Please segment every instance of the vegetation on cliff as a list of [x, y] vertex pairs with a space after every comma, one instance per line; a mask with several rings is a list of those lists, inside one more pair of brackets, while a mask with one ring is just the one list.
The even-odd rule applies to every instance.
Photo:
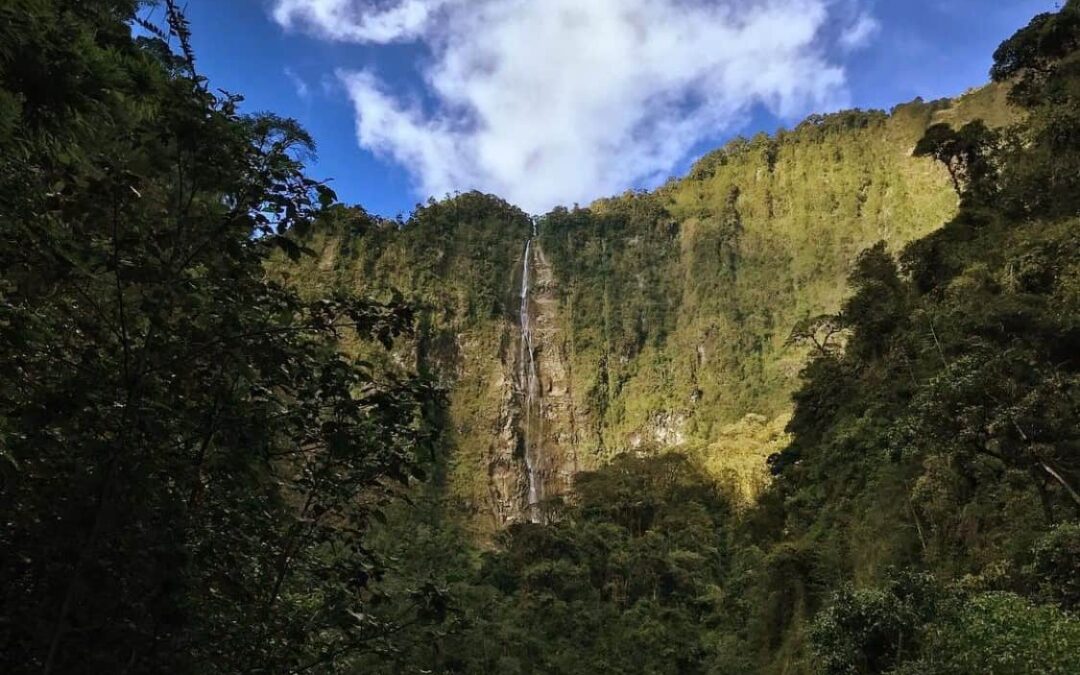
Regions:
[[[900, 105], [891, 113], [853, 111], [810, 119], [793, 130], [736, 142], [701, 159], [688, 177], [650, 193], [634, 193], [573, 210], [559, 209], [538, 219], [539, 245], [555, 280], [548, 341], [540, 347], [541, 375], [549, 388], [567, 391], [566, 403], [548, 410], [549, 454], [565, 471], [597, 467], [624, 451], [677, 447], [700, 458], [711, 474], [738, 482], [746, 499], [757, 493], [767, 478], [764, 459], [781, 448], [799, 372], [810, 350], [790, 337], [795, 324], [837, 310], [847, 293], [844, 281], [858, 253], [883, 237], [893, 250], [937, 228], [957, 210], [957, 199], [944, 167], [912, 157], [912, 150], [928, 127], [945, 119], [958, 124], [984, 114], [1000, 122], [1015, 118], [1004, 101], [1008, 89], [997, 84], [954, 100]], [[305, 243], [317, 252], [318, 262], [284, 272], [299, 289], [354, 289], [390, 299], [398, 291], [420, 311], [430, 347], [423, 352], [451, 393], [448, 486], [460, 508], [477, 515], [481, 531], [502, 525], [520, 510], [512, 480], [500, 477], [493, 492], [491, 476], [519, 470], [513, 463], [516, 406], [512, 386], [517, 299], [528, 219], [494, 197], [470, 193], [420, 207], [406, 222], [382, 221], [340, 206], [326, 216]]]
[[[410, 666], [445, 672], [566, 672], [1070, 673], [1080, 644], [1076, 591], [1080, 515], [1077, 374], [1080, 261], [1077, 155], [1080, 5], [1072, 1], [1058, 14], [1039, 17], [1000, 49], [994, 74], [1015, 107], [1010, 126], [993, 127], [931, 109], [906, 151], [923, 156], [927, 173], [937, 165], [946, 224], [924, 223], [925, 237], [852, 249], [848, 293], [812, 304], [775, 332], [801, 345], [810, 359], [801, 374], [786, 442], [768, 460], [774, 478], [748, 509], [735, 486], [716, 481], [704, 467], [710, 453], [654, 454], [647, 447], [579, 477], [577, 489], [549, 526], [514, 525], [479, 559], [457, 544], [453, 524], [424, 529], [424, 546], [449, 547], [466, 570], [412, 563], [412, 572], [437, 580], [454, 597], [443, 635], [403, 636], [397, 663], [364, 661], [363, 668], [386, 672]], [[722, 304], [739, 298], [734, 274], [722, 285], [714, 271], [742, 258], [719, 235], [682, 284], [668, 271], [687, 260], [673, 244], [686, 230], [664, 197], [685, 189], [676, 183], [655, 195], [633, 195], [545, 218], [543, 242], [565, 280], [570, 350], [599, 365], [583, 382], [585, 408], [611, 429], [648, 395], [663, 402], [641, 410], [665, 409], [674, 366], [656, 367], [631, 391], [639, 363], [664, 363], [654, 355], [679, 332], [679, 323], [725, 315], [672, 310], [690, 283], [715, 284], [697, 296]], [[755, 373], [737, 373], [730, 381], [779, 398]], [[733, 206], [743, 199], [741, 187], [726, 203], [730, 234], [738, 234]], [[856, 129], [887, 122], [882, 115], [849, 115]], [[783, 294], [773, 291], [767, 307], [784, 306]], [[761, 329], [729, 336], [760, 339]], [[600, 421], [595, 442], [607, 440]], [[694, 360], [695, 349], [673, 352]], [[402, 554], [414, 544], [395, 542]]]

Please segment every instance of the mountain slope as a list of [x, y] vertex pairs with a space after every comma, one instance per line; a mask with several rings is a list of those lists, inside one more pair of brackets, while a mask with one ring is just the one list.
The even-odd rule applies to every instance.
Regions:
[[[1072, 0], [1059, 16], [1042, 15], [998, 50], [995, 80], [1020, 82], [1008, 96], [1026, 115], [1008, 130], [977, 124], [929, 127], [917, 146], [951, 168], [961, 197], [945, 224], [906, 244], [882, 242], [860, 250], [847, 267], [844, 298], [797, 327], [796, 341], [813, 345], [794, 393], [788, 438], [771, 439], [773, 479], [751, 504], [702, 470], [722, 468], [731, 452], [765, 428], [765, 418], [749, 416], [729, 427], [700, 459], [678, 452], [628, 452], [576, 477], [572, 495], [547, 524], [513, 523], [480, 551], [461, 540], [460, 529], [428, 512], [418, 525], [407, 512], [382, 534], [383, 551], [407, 561], [403, 579], [437, 584], [455, 599], [448, 620], [407, 636], [392, 668], [373, 658], [356, 663], [360, 672], [396, 672], [416, 663], [433, 672], [728, 674], [929, 675], [1073, 673], [1080, 640], [1079, 604], [1080, 516], [1080, 364], [1079, 173], [1073, 170], [1080, 152], [1080, 2]], [[792, 296], [769, 292], [788, 283], [781, 265], [740, 255], [742, 189], [722, 205], [720, 233], [699, 257], [681, 240], [687, 230], [657, 194], [631, 196], [549, 216], [541, 225], [541, 251], [555, 264], [564, 328], [557, 350], [573, 383], [595, 357], [595, 379], [582, 378], [581, 411], [592, 416], [579, 441], [610, 452], [633, 442], [649, 412], [681, 400], [672, 368], [653, 367], [652, 382], [633, 370], [640, 364], [698, 356], [697, 349], [674, 353], [679, 332], [712, 315], [688, 311], [684, 298], [725, 308], [759, 292], [768, 308], [790, 308]], [[653, 420], [654, 444], [693, 449], [694, 424], [666, 415]], [[739, 374], [750, 379], [762, 407], [786, 385], [764, 381], [760, 368]], [[804, 287], [829, 289], [824, 271], [813, 271]], [[746, 267], [760, 270], [752, 285], [738, 285]], [[754, 356], [729, 340], [716, 350]], [[934, 112], [937, 119], [964, 122], [955, 110]], [[722, 420], [726, 410], [691, 413]], [[624, 423], [633, 410], [646, 412], [637, 422]], [[860, 221], [841, 221], [857, 233]]]
[[[559, 209], [539, 219], [529, 302], [538, 328], [534, 348], [541, 397], [537, 443], [538, 473], [554, 510], [576, 472], [601, 465], [622, 451], [677, 448], [700, 455], [713, 473], [735, 480], [749, 498], [765, 483], [764, 458], [784, 446], [783, 428], [807, 349], [787, 340], [799, 320], [837, 310], [845, 296], [844, 280], [859, 252], [880, 239], [896, 250], [949, 219], [958, 201], [944, 168], [910, 155], [928, 126], [942, 119], [957, 124], [980, 115], [1006, 122], [1003, 87], [991, 86], [951, 101], [909, 103], [887, 113], [853, 111], [810, 118], [793, 130], [736, 141], [698, 161], [688, 176], [648, 193], [632, 193], [573, 210]], [[421, 336], [405, 361], [435, 370], [449, 391], [447, 494], [483, 533], [522, 518], [530, 490], [525, 449], [519, 315], [521, 275], [531, 224], [525, 214], [492, 197], [468, 194], [420, 207], [407, 223], [380, 222], [357, 210], [337, 209], [307, 243], [318, 252], [318, 263], [290, 274], [303, 289], [339, 288], [387, 297], [396, 291], [423, 307]]]

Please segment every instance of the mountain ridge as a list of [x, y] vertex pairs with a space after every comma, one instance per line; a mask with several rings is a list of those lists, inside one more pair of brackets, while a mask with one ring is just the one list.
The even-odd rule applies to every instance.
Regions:
[[551, 276], [543, 285], [545, 334], [536, 347], [541, 384], [559, 403], [543, 406], [542, 464], [551, 508], [557, 509], [576, 472], [597, 467], [621, 452], [676, 448], [700, 457], [714, 474], [734, 481], [748, 500], [768, 481], [764, 459], [783, 446], [791, 396], [807, 352], [787, 339], [797, 320], [837, 310], [845, 295], [844, 281], [858, 252], [883, 239], [895, 250], [947, 221], [959, 203], [942, 168], [911, 153], [927, 127], [942, 120], [956, 125], [977, 118], [1011, 122], [1004, 85], [988, 85], [951, 100], [903, 103], [890, 111], [849, 111], [812, 116], [790, 131], [737, 139], [697, 161], [686, 176], [650, 192], [634, 192], [534, 218], [497, 198], [471, 193], [421, 206], [407, 222], [383, 221], [355, 209], [337, 208], [306, 242], [317, 252], [317, 263], [289, 274], [302, 289], [335, 288], [387, 297], [397, 292], [426, 309], [411, 366], [432, 367], [450, 393], [447, 488], [458, 508], [472, 519], [481, 537], [523, 517], [528, 501], [521, 392], [515, 365], [521, 338], [515, 297], [533, 219], [539, 227], [536, 252], [550, 264]]

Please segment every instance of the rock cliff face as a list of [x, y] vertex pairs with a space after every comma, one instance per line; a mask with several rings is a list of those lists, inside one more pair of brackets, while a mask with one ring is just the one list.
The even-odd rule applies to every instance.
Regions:
[[558, 287], [552, 268], [540, 244], [532, 248], [532, 282], [529, 295], [531, 342], [535, 370], [538, 422], [529, 434], [537, 485], [535, 497], [539, 502], [533, 515], [536, 520], [551, 516], [552, 499], [564, 495], [570, 486], [574, 474], [581, 469], [576, 411], [571, 386], [568, 346], [560, 329]]
[[288, 280], [303, 287], [335, 288], [389, 298], [397, 291], [419, 308], [416, 339], [398, 354], [403, 366], [430, 371], [447, 390], [444, 494], [483, 537], [511, 522], [555, 517], [577, 471], [594, 467], [622, 452], [649, 453], [673, 448], [698, 457], [713, 474], [736, 482], [750, 499], [765, 481], [763, 458], [784, 446], [783, 424], [806, 351], [786, 339], [797, 320], [839, 309], [850, 264], [861, 250], [883, 239], [894, 251], [944, 222], [957, 208], [947, 175], [930, 161], [912, 159], [910, 150], [929, 124], [943, 120], [958, 124], [977, 116], [999, 121], [1000, 91], [986, 88], [954, 102], [912, 103], [889, 114], [853, 112], [814, 118], [779, 136], [740, 140], [703, 158], [687, 177], [656, 190], [598, 202], [587, 209], [561, 209], [535, 220], [497, 198], [471, 193], [420, 208], [407, 223], [377, 220], [356, 209], [335, 209], [307, 243], [321, 255]]
[[[515, 322], [503, 322], [500, 355], [490, 368], [486, 392], [479, 397], [496, 403], [489, 411], [474, 414], [488, 431], [489, 442], [479, 456], [486, 459], [486, 472], [489, 478], [486, 500], [496, 526], [527, 520], [540, 521], [555, 516], [559, 498], [566, 493], [581, 465], [577, 452], [579, 433], [571, 389], [567, 346], [559, 327], [558, 286], [542, 246], [537, 242], [527, 246], [517, 264], [521, 281], [521, 300]], [[480, 344], [463, 344], [460, 354], [475, 354], [476, 368], [484, 357]], [[468, 416], [468, 407], [463, 400], [454, 410], [454, 416]]]
[[490, 440], [480, 457], [486, 460], [486, 475], [488, 479], [487, 504], [470, 504], [472, 510], [489, 508], [496, 527], [520, 520], [525, 513], [529, 482], [529, 477], [524, 455], [521, 450], [521, 442], [524, 416], [520, 403], [520, 396], [513, 359], [509, 354], [503, 354], [497, 371], [492, 378], [490, 396], [498, 402], [490, 428]]

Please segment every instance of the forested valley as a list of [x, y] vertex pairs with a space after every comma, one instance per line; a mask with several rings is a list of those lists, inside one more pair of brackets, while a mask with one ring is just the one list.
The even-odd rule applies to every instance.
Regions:
[[0, 6], [0, 665], [2, 673], [328, 673], [965, 675], [1080, 672], [1080, 0], [1034, 18], [996, 50], [990, 84], [953, 99], [813, 116], [792, 129], [730, 142], [663, 186], [532, 217], [496, 196], [470, 192], [420, 204], [408, 218], [386, 219], [339, 201], [329, 184], [306, 173], [315, 140], [291, 118], [248, 112], [240, 95], [218, 91], [202, 74], [183, 11], [173, 0], [5, 0]]

